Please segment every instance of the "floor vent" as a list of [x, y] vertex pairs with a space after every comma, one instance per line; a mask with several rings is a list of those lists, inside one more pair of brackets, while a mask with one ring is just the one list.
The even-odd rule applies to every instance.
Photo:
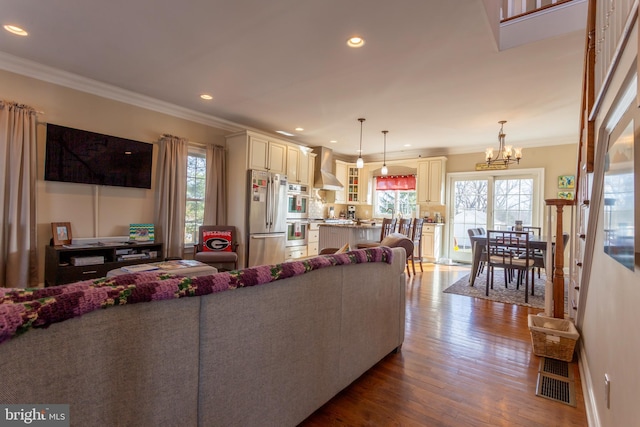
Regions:
[[572, 369], [569, 363], [548, 358], [542, 358], [538, 374], [538, 381], [536, 389], [536, 396], [545, 398], [563, 403], [572, 406], [576, 406], [575, 389], [575, 383]]
[[572, 381], [574, 377], [573, 369], [569, 369], [570, 364], [568, 362], [544, 357], [542, 358], [540, 363], [539, 372], [546, 374], [552, 374]]

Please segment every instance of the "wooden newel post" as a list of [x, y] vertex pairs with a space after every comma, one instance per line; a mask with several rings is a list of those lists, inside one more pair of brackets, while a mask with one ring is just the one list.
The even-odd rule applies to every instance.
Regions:
[[569, 206], [575, 204], [574, 200], [558, 199], [545, 199], [547, 206], [556, 206], [556, 220], [555, 243], [555, 247], [553, 263], [553, 318], [564, 318], [565, 289], [564, 288], [564, 255], [563, 232], [563, 210], [564, 206]]

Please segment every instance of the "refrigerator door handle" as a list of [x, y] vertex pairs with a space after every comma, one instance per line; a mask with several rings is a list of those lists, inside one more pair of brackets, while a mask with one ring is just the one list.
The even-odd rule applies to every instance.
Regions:
[[271, 185], [270, 178], [267, 179], [266, 192], [266, 204], [265, 221], [265, 225], [266, 229], [270, 229], [270, 223], [271, 217], [270, 219], [271, 205]]
[[261, 239], [278, 238], [282, 238], [283, 235], [281, 234], [268, 234], [266, 235], [253, 235], [252, 234], [251, 239]]

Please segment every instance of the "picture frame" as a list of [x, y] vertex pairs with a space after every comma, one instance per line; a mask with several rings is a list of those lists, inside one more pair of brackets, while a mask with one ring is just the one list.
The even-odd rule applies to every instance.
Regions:
[[574, 192], [570, 191], [559, 191], [558, 194], [558, 199], [570, 200], [574, 200]]
[[575, 175], [560, 175], [562, 176], [558, 176], [558, 188], [561, 189], [571, 189], [575, 188]]
[[58, 246], [72, 243], [72, 234], [70, 222], [51, 222], [53, 246]]

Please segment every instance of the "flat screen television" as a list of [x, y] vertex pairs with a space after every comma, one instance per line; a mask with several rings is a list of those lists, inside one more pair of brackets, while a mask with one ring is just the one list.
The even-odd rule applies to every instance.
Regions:
[[114, 186], [143, 188], [150, 189], [151, 185], [153, 145], [128, 139], [85, 131], [47, 123], [44, 180]]

